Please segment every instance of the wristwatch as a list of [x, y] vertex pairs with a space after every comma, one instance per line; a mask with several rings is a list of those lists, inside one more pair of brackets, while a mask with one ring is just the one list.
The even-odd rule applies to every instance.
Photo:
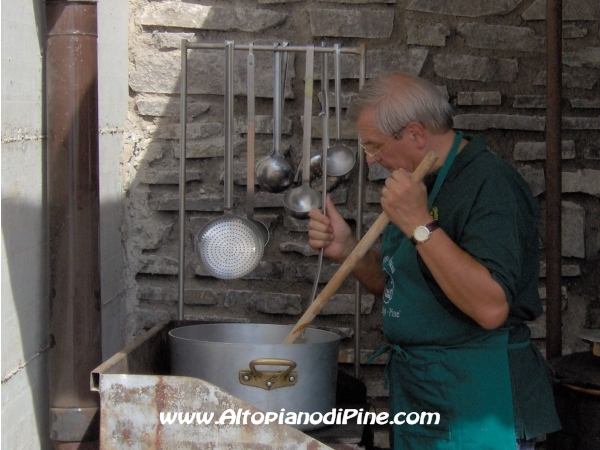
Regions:
[[432, 232], [438, 228], [439, 228], [439, 222], [436, 220], [427, 224], [416, 227], [411, 238], [410, 237], [411, 242], [415, 245], [419, 243], [423, 243], [427, 241], [431, 236]]

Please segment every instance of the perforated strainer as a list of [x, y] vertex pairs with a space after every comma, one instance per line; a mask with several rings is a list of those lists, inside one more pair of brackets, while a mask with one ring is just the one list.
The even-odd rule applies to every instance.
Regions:
[[213, 220], [206, 225], [199, 235], [197, 244], [199, 249], [201, 263], [205, 269], [217, 278], [230, 279], [243, 277], [254, 270], [262, 258], [264, 244], [260, 235], [260, 230], [253, 224], [243, 217], [228, 215]]
[[196, 238], [196, 244], [200, 263], [209, 274], [218, 278], [229, 279], [240, 278], [251, 272], [256, 268], [263, 256], [264, 239], [261, 232], [255, 224], [243, 217], [232, 214], [233, 198], [233, 178], [232, 171], [233, 149], [233, 65], [234, 41], [227, 41], [225, 47], [226, 60], [225, 65], [225, 159], [224, 182], [225, 189], [224, 202], [224, 215], [207, 223], [198, 234]]

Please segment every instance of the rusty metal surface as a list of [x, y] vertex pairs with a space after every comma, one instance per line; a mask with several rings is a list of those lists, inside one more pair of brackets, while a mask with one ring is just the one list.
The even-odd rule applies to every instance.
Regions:
[[[270, 449], [309, 450], [330, 449], [330, 447], [287, 425], [274, 424], [262, 425], [243, 425], [215, 424], [216, 420], [227, 410], [247, 410], [253, 413], [259, 410], [202, 379], [166, 375], [168, 371], [168, 331], [174, 328], [199, 323], [194, 322], [170, 321], [159, 324], [94, 370], [92, 374], [92, 389], [100, 392], [101, 417], [100, 444], [103, 450], [192, 449]], [[178, 422], [162, 425], [160, 419], [160, 412], [166, 413], [189, 412], [214, 413], [214, 421], [210, 424], [182, 424]]]
[[100, 376], [101, 420], [100, 442], [102, 450], [136, 449], [240, 449], [307, 449], [314, 450], [331, 448], [289, 426], [276, 424], [262, 425], [224, 425], [212, 423], [208, 425], [174, 423], [162, 425], [159, 418], [160, 412], [192, 412], [213, 413], [216, 421], [228, 408], [236, 412], [240, 409], [254, 412], [258, 410], [205, 381], [196, 378], [149, 375], [121, 375], [108, 374]]
[[99, 374], [169, 374], [169, 356], [167, 336], [169, 330], [177, 326], [181, 322], [173, 321], [166, 321], [158, 324], [92, 371], [91, 376], [91, 390], [99, 390]]

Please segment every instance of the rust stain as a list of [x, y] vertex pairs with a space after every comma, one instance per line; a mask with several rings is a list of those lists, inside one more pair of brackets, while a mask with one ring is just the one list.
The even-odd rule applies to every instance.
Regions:
[[317, 450], [321, 448], [321, 445], [316, 441], [310, 441], [307, 446], [307, 450]]
[[162, 437], [163, 427], [158, 418], [160, 411], [164, 411], [165, 405], [165, 385], [164, 381], [163, 376], [158, 376], [158, 381], [155, 388], [154, 404], [156, 405], [157, 421], [157, 425], [155, 429], [155, 437], [154, 444], [156, 449], [162, 449]]
[[131, 444], [131, 431], [130, 429], [126, 429], [122, 431], [121, 436], [121, 437], [123, 441], [129, 444]]

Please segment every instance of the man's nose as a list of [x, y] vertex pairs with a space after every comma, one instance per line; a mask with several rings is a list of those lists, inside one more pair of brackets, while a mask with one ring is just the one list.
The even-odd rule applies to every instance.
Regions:
[[369, 155], [365, 153], [365, 162], [368, 164], [373, 164], [379, 161], [376, 158]]

